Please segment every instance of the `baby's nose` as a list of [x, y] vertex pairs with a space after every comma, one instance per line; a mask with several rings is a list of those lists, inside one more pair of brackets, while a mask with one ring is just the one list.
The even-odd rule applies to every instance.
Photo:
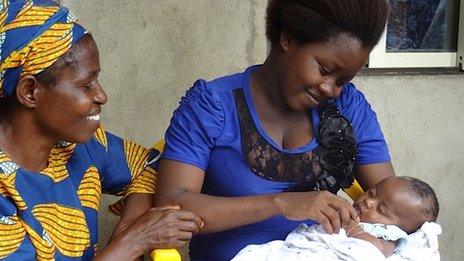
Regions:
[[369, 210], [370, 209], [376, 206], [376, 200], [371, 198], [367, 199], [366, 198], [365, 204], [366, 202], [366, 206]]

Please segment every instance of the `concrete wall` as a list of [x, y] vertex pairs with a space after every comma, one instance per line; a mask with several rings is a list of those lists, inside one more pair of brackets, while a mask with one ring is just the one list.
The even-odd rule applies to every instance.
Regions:
[[[198, 78], [210, 79], [225, 74], [239, 71], [251, 64], [262, 62], [265, 58], [266, 44], [264, 33], [264, 16], [266, 0], [140, 0], [136, 1], [92, 0], [62, 0], [63, 4], [69, 7], [81, 18], [81, 22], [93, 33], [100, 49], [102, 66], [101, 81], [109, 96], [109, 102], [104, 109], [104, 121], [107, 129], [119, 135], [147, 145], [162, 137], [172, 113], [186, 89]], [[354, 80], [370, 101], [377, 113], [390, 147], [395, 168], [398, 174], [418, 177], [430, 183], [437, 191], [441, 204], [439, 222], [443, 227], [443, 234], [440, 239], [443, 260], [464, 260], [464, 252], [460, 249], [464, 242], [464, 230], [460, 213], [464, 209], [462, 184], [464, 184], [462, 171], [464, 167], [464, 120], [462, 116], [464, 109], [464, 74], [447, 76], [359, 76]], [[114, 199], [105, 196], [101, 216], [101, 243], [105, 241], [116, 219], [108, 213], [104, 205]]]

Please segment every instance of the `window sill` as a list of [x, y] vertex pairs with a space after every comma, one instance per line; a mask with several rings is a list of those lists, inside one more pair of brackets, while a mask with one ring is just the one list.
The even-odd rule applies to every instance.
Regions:
[[383, 75], [381, 76], [390, 75], [455, 75], [464, 74], [464, 71], [463, 71], [456, 67], [457, 68], [365, 68], [361, 70], [358, 74], [358, 76], [368, 76]]

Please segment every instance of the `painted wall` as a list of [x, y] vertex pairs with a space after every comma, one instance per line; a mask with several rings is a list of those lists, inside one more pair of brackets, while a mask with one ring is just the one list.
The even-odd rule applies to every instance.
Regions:
[[[211, 79], [229, 73], [241, 71], [249, 65], [262, 62], [265, 58], [266, 44], [264, 33], [264, 17], [266, 0], [140, 0], [136, 1], [92, 0], [62, 0], [63, 4], [69, 7], [81, 18], [81, 22], [92, 32], [99, 46], [103, 70], [100, 79], [109, 97], [109, 103], [105, 106], [103, 118], [107, 129], [114, 133], [148, 146], [161, 137], [180, 98], [197, 78]], [[418, 177], [430, 183], [435, 188], [441, 203], [439, 222], [443, 227], [443, 234], [440, 239], [441, 252], [444, 260], [464, 260], [464, 253], [461, 248], [464, 243], [464, 229], [461, 225], [464, 220], [460, 215], [464, 205], [463, 175], [464, 163], [464, 120], [462, 116], [464, 109], [464, 74], [443, 76], [358, 76], [355, 81], [371, 103], [377, 113], [389, 145], [397, 174]], [[106, 211], [106, 205], [115, 198], [104, 197], [101, 215], [101, 248], [117, 219]]]

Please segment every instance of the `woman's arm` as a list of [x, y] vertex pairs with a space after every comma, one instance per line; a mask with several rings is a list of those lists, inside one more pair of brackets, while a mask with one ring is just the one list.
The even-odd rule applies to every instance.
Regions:
[[204, 171], [191, 165], [171, 160], [162, 160], [160, 165], [157, 186], [157, 195], [155, 199], [156, 205], [167, 204], [179, 204], [184, 208], [198, 214], [205, 222], [205, 228], [199, 232], [217, 232], [261, 221], [277, 215], [282, 215], [292, 220], [301, 220], [312, 219], [323, 225], [328, 233], [338, 232], [339, 228], [351, 218], [357, 218], [357, 213], [347, 201], [326, 191], [318, 192], [294, 192], [242, 197], [219, 197], [202, 194], [201, 190], [205, 175]]
[[366, 191], [375, 185], [379, 182], [384, 179], [395, 175], [395, 173], [391, 162], [389, 161], [387, 162], [374, 164], [360, 165], [356, 165], [356, 172], [355, 176], [357, 180], [363, 189], [365, 191]]
[[200, 193], [204, 179], [204, 171], [194, 166], [171, 160], [162, 160], [160, 165], [157, 186], [158, 195], [155, 199], [156, 205], [169, 204], [178, 204], [187, 209], [199, 214], [205, 222], [205, 228], [200, 232], [216, 232], [260, 221], [279, 214], [279, 210], [274, 202], [274, 195], [268, 195], [248, 197], [218, 197], [202, 194]]

